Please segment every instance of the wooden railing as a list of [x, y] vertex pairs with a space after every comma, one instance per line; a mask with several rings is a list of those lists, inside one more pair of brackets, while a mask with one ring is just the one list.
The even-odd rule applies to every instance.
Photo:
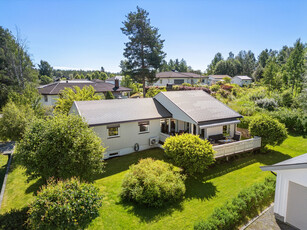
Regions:
[[250, 139], [238, 141], [232, 143], [219, 145], [217, 146], [213, 146], [213, 149], [216, 151], [215, 156], [217, 158], [225, 156], [233, 155], [233, 154], [245, 152], [250, 151], [255, 149], [259, 149], [261, 146], [261, 137], [255, 137]]

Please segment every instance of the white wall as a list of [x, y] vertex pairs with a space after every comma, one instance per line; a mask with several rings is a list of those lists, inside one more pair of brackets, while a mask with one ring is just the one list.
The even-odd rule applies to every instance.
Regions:
[[204, 133], [208, 135], [204, 137], [207, 138], [212, 135], [223, 134], [223, 126], [215, 126], [217, 127], [213, 127], [207, 128], [207, 132]]
[[281, 216], [285, 218], [285, 223], [287, 220], [286, 214], [288, 197], [289, 181], [291, 181], [301, 185], [307, 187], [307, 169], [293, 169], [291, 170], [284, 170], [276, 171], [277, 173], [276, 188], [275, 193], [274, 212]]
[[54, 106], [56, 101], [56, 99], [60, 98], [59, 97], [58, 95], [47, 95], [47, 103], [45, 100], [45, 96], [43, 95], [41, 95], [41, 100], [39, 101], [43, 104], [41, 105], [50, 106]]
[[250, 80], [243, 80], [237, 77], [233, 77], [231, 83], [239, 85], [239, 86], [248, 85], [252, 83], [252, 82], [251, 78]]
[[[198, 84], [198, 82], [200, 78], [160, 78], [158, 81], [153, 84], [153, 86], [166, 86], [168, 84], [174, 84], [175, 80], [184, 80], [184, 83], [188, 83], [193, 85], [194, 84]], [[207, 84], [207, 80], [205, 78], [205, 82], [201, 84]]]
[[159, 137], [160, 131], [160, 119], [156, 119], [154, 120], [150, 120], [149, 128], [149, 132], [145, 133], [139, 134], [139, 129], [138, 122], [129, 122], [120, 124], [119, 133], [119, 137], [108, 138], [108, 131], [106, 125], [98, 126], [94, 126], [93, 129], [102, 140], [103, 146], [107, 148], [107, 153], [105, 154], [105, 158], [109, 157], [108, 153], [113, 153], [118, 152], [118, 155], [123, 155], [135, 152], [134, 150], [134, 146], [137, 142], [140, 147], [140, 151], [143, 150], [154, 147], [157, 147], [157, 145], [151, 146], [149, 144], [149, 139], [152, 137]]

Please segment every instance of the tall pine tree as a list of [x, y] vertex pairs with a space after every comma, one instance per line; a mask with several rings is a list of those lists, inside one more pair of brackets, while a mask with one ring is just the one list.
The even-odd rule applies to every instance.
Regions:
[[149, 13], [143, 9], [137, 6], [137, 12], [131, 12], [126, 16], [127, 20], [123, 22], [124, 26], [121, 29], [124, 34], [128, 36], [129, 42], [125, 43], [124, 56], [127, 60], [125, 63], [126, 65], [127, 72], [132, 78], [138, 82], [143, 84], [143, 94], [145, 98], [145, 85], [146, 81], [152, 82], [156, 79], [155, 76], [156, 71], [162, 64], [162, 62], [166, 54], [162, 51], [164, 40], [160, 40], [160, 35], [157, 28], [151, 26], [150, 21], [148, 17]]

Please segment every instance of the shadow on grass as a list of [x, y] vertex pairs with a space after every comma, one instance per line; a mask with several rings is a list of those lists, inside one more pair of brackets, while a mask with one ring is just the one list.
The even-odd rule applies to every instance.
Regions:
[[0, 168], [0, 190], [1, 190], [3, 182], [7, 167], [7, 163], [9, 158], [8, 157], [4, 166], [3, 164]]
[[39, 179], [34, 183], [32, 184], [28, 187], [27, 188], [25, 192], [27, 194], [32, 193], [36, 196], [38, 191], [40, 190], [41, 186], [46, 184], [46, 181], [41, 178]]
[[175, 202], [177, 203], [170, 204], [166, 204], [165, 206], [158, 208], [144, 206], [136, 204], [130, 201], [122, 200], [120, 200], [117, 204], [122, 206], [126, 209], [128, 213], [131, 213], [139, 218], [142, 222], [146, 222], [146, 223], [154, 221], [160, 219], [161, 217], [170, 215], [175, 211], [182, 211], [183, 209], [182, 203], [179, 201]]
[[191, 199], [208, 200], [212, 198], [216, 195], [217, 191], [217, 189], [215, 185], [214, 186], [212, 182], [204, 182], [201, 180], [194, 177], [188, 177], [185, 182], [186, 188], [186, 192], [185, 196], [187, 200]]
[[275, 150], [268, 149], [265, 153], [260, 153], [255, 155], [255, 159], [259, 162], [265, 165], [270, 165], [275, 164], [288, 159], [292, 158], [291, 156], [280, 152]]
[[13, 209], [8, 212], [4, 213], [5, 214], [0, 215], [0, 229], [4, 229], [8, 230], [10, 229], [19, 230], [26, 229], [25, 223], [27, 220], [27, 215], [28, 207], [25, 207], [21, 209]]

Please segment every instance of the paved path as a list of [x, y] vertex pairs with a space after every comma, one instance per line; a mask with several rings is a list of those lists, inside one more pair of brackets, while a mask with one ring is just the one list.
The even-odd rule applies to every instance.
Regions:
[[249, 226], [245, 229], [248, 230], [296, 230], [295, 228], [291, 227], [280, 221], [275, 219], [274, 213], [273, 209], [274, 207], [273, 205], [270, 209], [261, 216], [254, 222]]

